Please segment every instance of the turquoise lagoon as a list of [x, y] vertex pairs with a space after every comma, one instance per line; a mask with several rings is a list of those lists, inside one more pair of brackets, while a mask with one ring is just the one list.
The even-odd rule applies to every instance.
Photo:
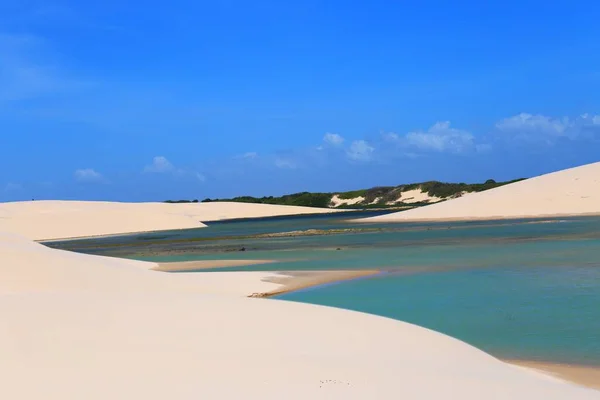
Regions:
[[[226, 270], [268, 270], [381, 269], [383, 273], [374, 277], [321, 286], [278, 296], [280, 300], [304, 302], [337, 307], [375, 314], [417, 324], [461, 339], [498, 357], [593, 365], [600, 365], [600, 218], [580, 218], [475, 222], [380, 224], [357, 224], [347, 221], [350, 214], [250, 220], [213, 223], [204, 229], [178, 231], [50, 244], [55, 247], [96, 254], [115, 255], [155, 261], [179, 261], [203, 259], [276, 259], [277, 263]], [[342, 233], [315, 236], [255, 237], [262, 234], [309, 230], [323, 231], [351, 229]]]

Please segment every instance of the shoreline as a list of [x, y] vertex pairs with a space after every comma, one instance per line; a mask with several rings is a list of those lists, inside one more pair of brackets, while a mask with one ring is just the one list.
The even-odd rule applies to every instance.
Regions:
[[574, 214], [570, 213], [554, 214], [524, 215], [496, 216], [474, 217], [458, 217], [438, 218], [434, 217], [430, 218], [385, 218], [387, 215], [375, 217], [363, 218], [352, 220], [348, 220], [348, 222], [363, 223], [397, 223], [436, 222], [455, 222], [486, 221], [522, 220], [546, 219], [565, 218], [575, 218], [600, 217], [600, 212], [596, 212], [592, 213], [582, 213]]
[[310, 271], [278, 271], [275, 277], [266, 279], [265, 281], [281, 285], [281, 287], [268, 292], [254, 293], [247, 297], [264, 298], [270, 298], [280, 295], [305, 289], [318, 287], [324, 285], [380, 275], [383, 272], [379, 270], [324, 270]]
[[[308, 217], [313, 216], [328, 215], [347, 212], [348, 213], [364, 211], [365, 210], [352, 210], [350, 211], [346, 210], [326, 209], [330, 211], [328, 211], [309, 213], [276, 215], [260, 217], [246, 217], [234, 218], [212, 219], [208, 219], [202, 220], [202, 223], [208, 224], [209, 223], [213, 223], [242, 222], [271, 220], [284, 219], [290, 217]], [[262, 203], [245, 203], [241, 202], [238, 204], [264, 204]], [[311, 207], [316, 209], [320, 209], [322, 208], [316, 207]], [[277, 206], [285, 206], [283, 205], [274, 205]]]
[[[153, 270], [163, 272], [191, 272], [217, 268], [240, 267], [258, 265], [263, 265], [280, 262], [280, 260], [239, 260], [236, 259], [232, 260], [201, 260], [172, 262], [157, 262], [158, 266], [150, 269]], [[260, 273], [265, 271], [256, 271]]]
[[592, 389], [600, 390], [600, 366], [594, 366], [575, 364], [558, 363], [552, 362], [508, 359], [500, 359], [509, 364], [542, 373], [546, 375]]
[[95, 235], [81, 236], [63, 238], [43, 239], [37, 239], [32, 241], [42, 244], [48, 243], [65, 242], [75, 241], [82, 240], [98, 239], [109, 238], [116, 238], [120, 237], [138, 235], [152, 233], [161, 233], [173, 231], [181, 231], [188, 230], [203, 229], [207, 227], [205, 225], [192, 228], [179, 228], [164, 230], [165, 229], [156, 230], [140, 231], [120, 233]]
[[[283, 285], [282, 287], [269, 292], [257, 293], [247, 296], [253, 298], [271, 298], [284, 294], [341, 282], [376, 276], [386, 272], [379, 270], [322, 270], [318, 271], [277, 271], [278, 276], [274, 278], [268, 278], [264, 281]], [[571, 364], [548, 361], [539, 361], [499, 358], [505, 363], [532, 371], [538, 372], [551, 377], [592, 389], [600, 390], [600, 366], [593, 366], [581, 364]]]

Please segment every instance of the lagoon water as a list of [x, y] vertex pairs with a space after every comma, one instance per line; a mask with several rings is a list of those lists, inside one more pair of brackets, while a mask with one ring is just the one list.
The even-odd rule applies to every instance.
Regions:
[[[276, 259], [278, 263], [226, 270], [278, 270], [381, 269], [383, 273], [375, 277], [318, 287], [279, 296], [281, 300], [306, 302], [368, 312], [417, 324], [454, 336], [499, 357], [581, 364], [600, 365], [600, 218], [571, 218], [567, 219], [437, 223], [374, 224], [365, 225], [348, 222], [349, 215], [322, 215], [212, 223], [205, 229], [168, 232], [50, 244], [55, 247], [96, 254], [115, 255], [155, 261], [179, 261], [203, 259]], [[259, 235], [316, 229], [325, 236], [255, 237]]]

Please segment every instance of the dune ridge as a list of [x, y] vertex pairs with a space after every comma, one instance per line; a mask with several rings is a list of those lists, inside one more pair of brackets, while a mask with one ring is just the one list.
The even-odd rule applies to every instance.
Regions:
[[200, 228], [207, 226], [200, 221], [214, 221], [226, 219], [250, 218], [289, 215], [331, 213], [337, 211], [328, 209], [304, 207], [241, 203], [185, 203], [181, 204], [159, 203], [134, 203], [44, 200], [20, 202], [0, 203], [0, 231], [18, 233], [31, 239], [39, 241], [137, 233], [143, 232]]
[[454, 199], [405, 211], [369, 218], [354, 220], [364, 222], [373, 222], [477, 220], [562, 217], [600, 215], [600, 162], [598, 162], [543, 175], [485, 191]]
[[[0, 225], [0, 369], [0, 398], [17, 399], [105, 400], [110, 399], [285, 399], [506, 399], [583, 400], [600, 398], [600, 392], [577, 386], [536, 372], [509, 365], [459, 340], [410, 324], [376, 316], [327, 307], [245, 297], [251, 293], [275, 291], [279, 286], [276, 275], [256, 272], [220, 272], [196, 274], [172, 274], [150, 270], [158, 264], [114, 258], [79, 254], [45, 247], [31, 239], [90, 234], [89, 221], [95, 221], [94, 203], [87, 203], [86, 220], [75, 210], [71, 215], [66, 206], [59, 214], [64, 226], [49, 223], [57, 218], [36, 218], [24, 216]], [[132, 220], [123, 225], [119, 213], [106, 213], [107, 204], [97, 204], [97, 215], [104, 220], [93, 229], [109, 234], [136, 227]], [[138, 229], [156, 228], [150, 223], [156, 208], [140, 204]], [[191, 223], [187, 218], [157, 219], [161, 229], [179, 229]], [[212, 212], [228, 216], [227, 207]], [[35, 213], [36, 204], [27, 204], [30, 213]]]

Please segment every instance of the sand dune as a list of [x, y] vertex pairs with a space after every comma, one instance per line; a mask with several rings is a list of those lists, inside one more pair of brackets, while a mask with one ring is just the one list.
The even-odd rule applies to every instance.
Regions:
[[[26, 204], [33, 216], [2, 205], [3, 216], [19, 216], [0, 226], [0, 377], [0, 398], [25, 400], [136, 399], [400, 399], [560, 399], [579, 400], [600, 398], [600, 393], [499, 361], [476, 348], [442, 334], [402, 322], [361, 313], [318, 306], [244, 297], [252, 293], [274, 291], [279, 287], [278, 278], [269, 273], [233, 272], [174, 274], [149, 270], [158, 264], [79, 254], [51, 249], [29, 239], [42, 237], [85, 236], [92, 232], [119, 233], [124, 229], [177, 229], [190, 222], [178, 214], [170, 220], [167, 212], [156, 218], [157, 207], [146, 205], [126, 205], [137, 220], [118, 221], [125, 214], [110, 210], [111, 204], [63, 203], [45, 209], [51, 217], [35, 211], [37, 205]], [[56, 206], [56, 215], [48, 210]], [[216, 211], [224, 216], [227, 209]], [[12, 232], [27, 233], [26, 237]]]
[[26, 202], [0, 203], [0, 231], [17, 233], [34, 240], [47, 240], [165, 230], [198, 228], [206, 226], [199, 221], [212, 221], [226, 219], [264, 217], [272, 216], [334, 212], [333, 210], [318, 208], [223, 202], [213, 203], [188, 203], [184, 204], [95, 202], [75, 201], [31, 201]]
[[268, 291], [277, 290], [281, 285], [268, 282], [278, 277], [275, 273], [251, 272], [228, 272], [197, 274], [172, 274], [151, 270], [160, 266], [155, 263], [99, 256], [88, 255], [53, 249], [19, 236], [0, 232], [0, 294], [30, 293], [85, 292], [93, 291], [113, 294], [122, 293], [143, 293], [166, 292], [177, 293], [186, 292], [210, 294], [221, 294], [247, 296], [257, 291]]
[[316, 306], [267, 300], [182, 294], [117, 295], [57, 293], [2, 296], [0, 309], [5, 329], [0, 329], [0, 373], [3, 378], [0, 397], [14, 399], [263, 399], [484, 399], [598, 399], [598, 392], [564, 383], [505, 364], [461, 342], [412, 325], [368, 315]]
[[501, 187], [444, 202], [406, 211], [376, 217], [356, 220], [366, 222], [384, 222], [430, 220], [458, 220], [481, 219], [522, 218], [584, 215], [600, 215], [600, 162], [547, 174]]

